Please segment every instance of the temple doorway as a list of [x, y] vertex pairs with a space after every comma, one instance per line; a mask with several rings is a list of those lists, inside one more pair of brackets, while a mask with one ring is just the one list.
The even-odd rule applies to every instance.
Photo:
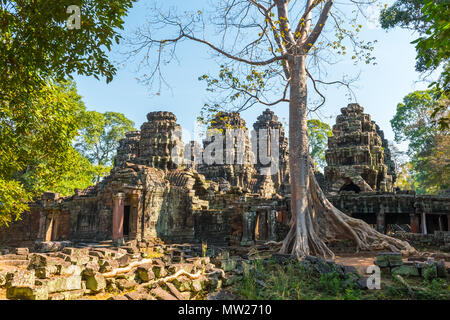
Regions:
[[130, 207], [131, 206], [128, 205], [124, 206], [124, 212], [123, 229], [123, 235], [124, 237], [128, 237], [130, 232]]
[[345, 184], [341, 187], [340, 192], [343, 191], [352, 191], [356, 193], [359, 193], [361, 191], [360, 187], [353, 183], [354, 182], [350, 182]]

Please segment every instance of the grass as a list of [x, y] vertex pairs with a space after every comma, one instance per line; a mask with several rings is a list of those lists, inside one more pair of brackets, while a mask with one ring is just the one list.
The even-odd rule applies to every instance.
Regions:
[[450, 288], [448, 279], [436, 279], [410, 278], [405, 280], [408, 286], [389, 275], [381, 277], [381, 290], [361, 290], [352, 283], [341, 278], [338, 273], [334, 272], [324, 275], [320, 275], [310, 269], [306, 269], [297, 262], [293, 261], [283, 265], [270, 260], [267, 264], [257, 261], [253, 262], [253, 268], [243, 276], [242, 280], [233, 285], [232, 292], [241, 299], [258, 300], [262, 299], [267, 300], [389, 300], [420, 299], [433, 300], [437, 299], [450, 300]]

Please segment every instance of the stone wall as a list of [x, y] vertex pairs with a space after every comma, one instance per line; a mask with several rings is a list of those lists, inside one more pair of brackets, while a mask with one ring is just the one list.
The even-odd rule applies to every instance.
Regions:
[[[36, 241], [43, 243], [67, 241], [89, 242], [113, 239], [117, 246], [127, 240], [143, 241], [158, 237], [167, 242], [205, 242], [247, 245], [260, 241], [282, 240], [289, 228], [290, 206], [287, 138], [281, 124], [272, 111], [265, 110], [254, 125], [254, 129], [280, 130], [279, 143], [279, 172], [273, 175], [261, 175], [259, 171], [267, 167], [252, 151], [244, 120], [236, 113], [223, 113], [217, 116], [210, 129], [224, 133], [230, 129], [241, 129], [245, 136], [234, 139], [230, 149], [225, 148], [222, 164], [199, 164], [191, 163], [182, 166], [180, 159], [184, 148], [181, 142], [180, 127], [176, 122], [176, 118], [171, 112], [152, 112], [147, 115], [148, 121], [142, 125], [141, 131], [129, 132], [120, 143], [112, 172], [99, 183], [84, 190], [76, 190], [73, 196], [61, 197], [54, 193], [44, 193], [31, 207], [30, 213], [24, 214], [22, 221], [12, 223], [11, 228], [0, 228], [0, 246], [12, 246], [32, 245]], [[334, 136], [330, 138], [325, 175], [315, 174], [323, 189], [330, 188], [331, 193], [327, 195], [332, 203], [342, 211], [376, 226], [379, 231], [386, 232], [391, 224], [407, 224], [413, 232], [431, 233], [436, 230], [449, 230], [450, 202], [448, 196], [418, 196], [411, 192], [395, 193], [368, 190], [386, 190], [392, 187], [393, 166], [383, 164], [391, 161], [386, 142], [381, 131], [359, 105], [354, 104], [342, 109], [333, 128]], [[243, 156], [243, 164], [226, 164], [226, 158]], [[205, 140], [204, 149], [208, 148], [213, 141]], [[190, 143], [186, 148], [194, 148], [196, 143]]]

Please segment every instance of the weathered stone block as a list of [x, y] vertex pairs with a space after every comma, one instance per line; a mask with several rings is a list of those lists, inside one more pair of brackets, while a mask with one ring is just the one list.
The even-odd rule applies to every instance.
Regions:
[[402, 257], [401, 253], [389, 252], [383, 252], [385, 253], [381, 253], [377, 254], [375, 264], [380, 267], [386, 267], [391, 266], [389, 267], [401, 266], [403, 262], [402, 261]]
[[98, 292], [103, 291], [106, 287], [106, 283], [105, 279], [101, 273], [97, 272], [92, 273], [88, 272], [90, 273], [84, 273], [83, 275], [83, 279], [86, 280], [86, 288], [94, 292]]
[[196, 279], [191, 281], [191, 287], [192, 291], [197, 292], [201, 291], [203, 289], [203, 285], [205, 281], [205, 279]]
[[177, 298], [167, 292], [160, 287], [157, 287], [153, 289], [149, 292], [153, 295], [158, 299], [161, 300], [177, 300]]
[[14, 287], [19, 288], [30, 287], [34, 287], [35, 281], [35, 275], [33, 271], [20, 270], [16, 270], [13, 272], [8, 272], [6, 276], [6, 287]]
[[29, 248], [16, 248], [15, 250], [15, 254], [19, 255], [23, 255], [27, 256], [29, 253]]
[[49, 278], [53, 275], [58, 273], [58, 269], [57, 266], [51, 265], [49, 266], [39, 267], [35, 269], [35, 274], [37, 278], [41, 279], [45, 279]]
[[134, 281], [123, 279], [119, 279], [115, 281], [117, 282], [115, 283], [118, 289], [123, 291], [124, 290], [130, 290], [134, 289], [137, 285], [138, 284]]
[[130, 259], [129, 255], [125, 254], [117, 258], [116, 259], [116, 260], [121, 268], [124, 267], [128, 266], [130, 263]]
[[226, 272], [228, 272], [236, 269], [237, 263], [237, 261], [233, 259], [226, 259], [221, 261], [221, 268]]
[[112, 271], [114, 269], [119, 268], [119, 263], [115, 260], [101, 260], [99, 261], [100, 267], [99, 271], [102, 273], [104, 273]]
[[447, 277], [447, 273], [446, 266], [444, 261], [438, 261], [437, 263], [436, 261], [436, 266], [437, 276], [440, 277], [444, 278]]
[[37, 283], [48, 288], [48, 293], [62, 292], [65, 291], [78, 290], [82, 289], [81, 278], [81, 276], [73, 275], [71, 276], [65, 277], [67, 276], [54, 278], [53, 279], [43, 280], [37, 281]]
[[141, 281], [146, 282], [153, 280], [155, 277], [155, 275], [153, 271], [153, 265], [151, 264], [146, 264], [139, 266], [136, 271], [138, 276]]
[[[173, 274], [181, 270], [183, 270], [189, 273], [192, 273], [195, 269], [194, 264], [186, 263], [181, 263], [179, 264], [174, 264], [170, 265], [167, 269], [170, 274]], [[201, 265], [198, 267], [200, 268], [203, 266]]]
[[75, 300], [83, 297], [84, 295], [84, 290], [82, 289], [78, 290], [75, 290], [63, 292], [55, 293], [49, 295], [49, 300]]
[[6, 295], [7, 295], [7, 299], [16, 300], [48, 300], [48, 291], [46, 287], [8, 287]]
[[77, 276], [81, 275], [83, 270], [81, 266], [76, 265], [64, 266], [66, 265], [62, 266], [61, 267], [59, 274], [63, 276], [70, 276], [72, 275]]
[[401, 265], [403, 266], [398, 266], [391, 269], [391, 271], [392, 275], [411, 276], [420, 276], [419, 271], [416, 267], [409, 265]]

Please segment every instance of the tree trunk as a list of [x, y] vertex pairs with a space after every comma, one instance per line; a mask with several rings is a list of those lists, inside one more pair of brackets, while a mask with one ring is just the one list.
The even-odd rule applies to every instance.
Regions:
[[400, 251], [409, 254], [415, 250], [406, 242], [387, 236], [376, 231], [362, 220], [351, 218], [334, 207], [325, 196], [315, 178], [309, 154], [307, 131], [307, 92], [306, 55], [292, 56], [289, 63], [291, 77], [290, 88], [289, 123], [289, 160], [291, 183], [291, 216], [290, 229], [282, 244], [281, 253], [289, 253], [301, 257], [310, 254], [334, 259], [334, 253], [327, 247], [330, 242], [341, 240], [349, 240], [354, 243], [356, 251], [363, 250], [381, 250]]

